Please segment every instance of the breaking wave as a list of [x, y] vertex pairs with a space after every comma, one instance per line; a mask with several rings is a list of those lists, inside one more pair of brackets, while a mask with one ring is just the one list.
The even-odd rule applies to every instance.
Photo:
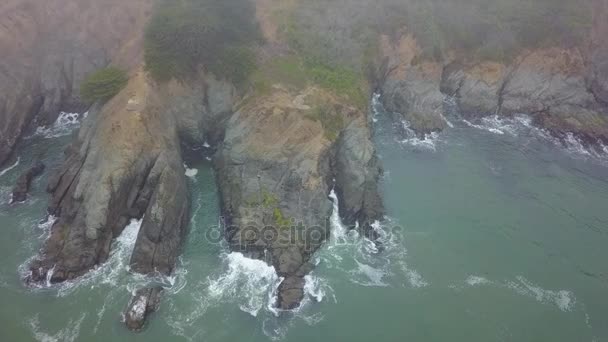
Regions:
[[194, 180], [195, 180], [197, 175], [198, 175], [198, 169], [194, 168], [188, 168], [187, 165], [184, 164], [185, 171], [185, 175], [190, 178]]
[[20, 163], [20, 157], [18, 157], [15, 163], [12, 165], [8, 167], [1, 171], [0, 172], [0, 177], [4, 176], [7, 173], [17, 167]]
[[343, 272], [352, 283], [363, 286], [384, 287], [397, 285], [398, 279], [404, 278], [409, 282], [405, 285], [412, 288], [421, 288], [430, 284], [416, 271], [407, 265], [407, 249], [403, 246], [401, 232], [390, 218], [386, 218], [383, 223], [375, 221], [370, 228], [374, 230], [378, 237], [376, 242], [360, 235], [357, 229], [349, 230], [343, 223], [338, 213], [339, 201], [333, 190], [329, 196], [334, 206], [333, 212], [330, 218], [331, 232], [331, 237], [327, 245], [318, 254], [319, 264], [332, 270], [332, 274], [336, 270]]
[[71, 134], [73, 130], [80, 127], [80, 121], [88, 116], [88, 112], [82, 113], [73, 113], [61, 112], [58, 117], [56, 121], [51, 126], [47, 127], [37, 127], [35, 134], [31, 137], [36, 136], [41, 136], [45, 138], [55, 138], [65, 136]]
[[608, 147], [604, 145], [601, 141], [596, 142], [596, 146], [586, 147], [584, 143], [572, 133], [567, 133], [563, 139], [557, 138], [543, 128], [535, 127], [532, 123], [532, 118], [524, 114], [519, 114], [512, 117], [502, 117], [498, 115], [494, 115], [482, 118], [473, 123], [463, 118], [462, 122], [469, 127], [500, 135], [508, 135], [523, 138], [531, 138], [548, 142], [556, 146], [564, 149], [573, 156], [589, 158], [604, 163], [608, 163]]

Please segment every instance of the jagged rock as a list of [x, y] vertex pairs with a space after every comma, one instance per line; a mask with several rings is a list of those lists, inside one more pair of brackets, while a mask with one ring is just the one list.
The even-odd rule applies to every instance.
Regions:
[[336, 191], [340, 200], [340, 213], [345, 224], [353, 226], [357, 223], [364, 233], [371, 238], [375, 238], [374, 231], [371, 226], [376, 220], [381, 220], [384, 213], [384, 207], [378, 189], [378, 183], [382, 172], [375, 148], [371, 140], [370, 130], [365, 121], [357, 120], [350, 123], [342, 133], [337, 143], [334, 167]]
[[12, 203], [18, 202], [22, 202], [26, 200], [29, 190], [31, 182], [34, 178], [40, 176], [44, 172], [45, 166], [41, 161], [36, 161], [35, 164], [22, 174], [20, 176], [17, 180], [16, 184], [12, 191]]
[[468, 117], [481, 117], [497, 113], [500, 107], [500, 96], [503, 84], [508, 71], [503, 64], [491, 62], [484, 62], [468, 66], [458, 62], [452, 62], [444, 68], [441, 84], [441, 91], [448, 96], [455, 97], [461, 113]]
[[539, 125], [549, 130], [558, 136], [562, 136], [569, 132], [576, 134], [591, 143], [596, 143], [598, 139], [608, 142], [608, 116], [603, 105], [597, 102], [595, 96], [587, 89], [584, 58], [579, 51], [553, 48], [535, 51], [521, 57], [514, 69], [507, 79], [502, 92], [501, 112], [505, 114], [518, 113], [531, 113]]
[[160, 306], [161, 295], [164, 288], [160, 287], [144, 288], [137, 290], [124, 314], [125, 323], [130, 330], [137, 332], [141, 331], [144, 327], [147, 317], [158, 310]]
[[278, 292], [278, 308], [285, 310], [291, 310], [297, 308], [302, 300], [304, 296], [304, 290], [305, 280], [301, 277], [291, 276], [284, 279], [282, 283], [279, 285]]
[[155, 88], [149, 84], [144, 74], [140, 72], [130, 80], [126, 88], [101, 109], [93, 109], [83, 124], [77, 138], [68, 150], [65, 163], [55, 176], [51, 177], [48, 188], [52, 194], [48, 212], [58, 217], [39, 255], [30, 265], [31, 273], [26, 282], [43, 282], [48, 278], [53, 283], [65, 281], [82, 275], [108, 258], [112, 240], [120, 234], [131, 218], [139, 218], [148, 213], [142, 224], [135, 248], [134, 260], [151, 252], [156, 254], [144, 265], [134, 261], [134, 268], [148, 274], [148, 267], [157, 267], [160, 272], [170, 273], [184, 237], [188, 213], [189, 201], [177, 132], [175, 118], [165, 115], [162, 109], [164, 101]]

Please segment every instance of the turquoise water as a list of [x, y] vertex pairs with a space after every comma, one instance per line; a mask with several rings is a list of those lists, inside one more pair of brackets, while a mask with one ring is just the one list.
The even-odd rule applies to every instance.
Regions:
[[525, 117], [509, 120], [490, 119], [468, 124], [455, 115], [448, 117], [454, 127], [439, 135], [423, 140], [411, 138], [406, 128], [393, 125], [379, 107], [376, 124], [376, 139], [386, 172], [381, 184], [389, 217], [380, 227], [385, 249], [378, 252], [371, 243], [343, 230], [337, 216], [332, 217], [334, 236], [317, 256], [318, 267], [307, 280], [307, 297], [301, 309], [275, 317], [271, 304], [278, 279], [273, 269], [258, 261], [248, 260], [208, 238], [220, 234], [217, 226], [219, 211], [213, 171], [205, 159], [188, 166], [193, 199], [193, 217], [189, 236], [176, 276], [159, 280], [169, 287], [160, 308], [142, 334], [128, 333], [120, 318], [132, 291], [146, 281], [129, 273], [126, 265], [139, 225], [133, 221], [113, 246], [109, 262], [75, 283], [47, 289], [25, 289], [20, 282], [19, 269], [37, 250], [44, 239], [48, 225], [38, 223], [44, 219], [46, 175], [34, 183], [33, 195], [24, 205], [8, 206], [8, 192], [18, 174], [30, 163], [31, 156], [43, 153], [49, 169], [61, 162], [61, 151], [70, 137], [39, 134], [25, 141], [17, 154], [21, 163], [0, 177], [0, 225], [5, 237], [0, 242], [0, 341], [302, 341], [306, 340], [407, 341], [607, 341], [608, 285], [608, 165], [601, 155], [581, 149], [573, 139], [565, 148], [531, 127]]

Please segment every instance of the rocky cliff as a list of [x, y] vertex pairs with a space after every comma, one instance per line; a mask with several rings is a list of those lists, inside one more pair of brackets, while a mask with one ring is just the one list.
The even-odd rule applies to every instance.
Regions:
[[121, 1], [117, 0], [83, 1], [75, 0], [51, 0], [47, 1], [25, 0], [7, 0], [0, 5], [0, 50], [2, 54], [0, 61], [0, 166], [5, 162], [22, 133], [34, 120], [37, 125], [52, 124], [60, 111], [76, 111], [84, 108], [79, 98], [79, 86], [85, 75], [112, 62], [128, 70], [138, 63], [144, 26], [152, 5], [152, 0]]
[[[571, 132], [589, 144], [608, 141], [608, 111], [601, 97], [600, 81], [603, 59], [589, 57], [589, 52], [576, 48], [547, 48], [524, 51], [511, 62], [507, 63], [479, 60], [473, 61], [469, 58], [455, 53], [443, 62], [426, 61], [422, 56], [413, 36], [404, 29], [398, 39], [382, 38], [382, 89], [385, 106], [391, 111], [401, 113], [410, 123], [413, 129], [422, 134], [445, 129], [446, 123], [443, 114], [443, 100], [445, 96], [455, 98], [462, 115], [471, 118], [497, 114], [506, 116], [518, 113], [530, 114], [537, 125], [546, 129], [558, 137], [564, 137]], [[603, 43], [591, 50], [591, 56], [601, 55]], [[589, 70], [597, 70], [590, 77]]]

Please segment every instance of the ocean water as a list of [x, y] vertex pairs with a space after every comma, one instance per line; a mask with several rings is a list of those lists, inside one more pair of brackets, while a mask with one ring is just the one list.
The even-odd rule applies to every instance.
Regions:
[[[70, 140], [69, 133], [79, 125], [65, 114], [52, 130], [40, 130], [26, 139], [17, 152], [17, 159], [0, 171], [0, 261], [0, 341], [306, 341], [311, 340], [394, 341], [608, 341], [608, 247], [608, 151], [586, 149], [572, 136], [563, 145], [532, 125], [525, 114], [509, 119], [491, 117], [475, 122], [465, 121], [454, 112], [447, 116], [451, 129], [419, 139], [412, 134], [406, 122], [394, 124], [375, 99], [374, 104], [375, 137], [385, 170], [381, 185], [388, 212], [386, 219], [374, 225], [381, 237], [381, 247], [345, 229], [336, 210], [331, 217], [332, 237], [315, 257], [316, 269], [306, 280], [306, 297], [300, 309], [279, 313], [273, 308], [279, 278], [272, 267], [229, 251], [221, 239], [217, 191], [212, 167], [205, 159], [186, 165], [193, 198], [190, 233], [175, 276], [152, 280], [168, 287], [159, 310], [142, 333], [133, 335], [120, 320], [132, 291], [151, 280], [129, 273], [128, 261], [140, 223], [133, 220], [113, 245], [110, 260], [78, 281], [62, 285], [32, 289], [24, 288], [20, 279], [24, 266], [40, 247], [52, 222], [43, 215], [48, 198], [44, 191], [48, 171], [61, 163], [63, 149]], [[32, 196], [23, 204], [9, 206], [11, 184], [36, 156], [43, 156], [49, 170], [34, 183]], [[338, 199], [333, 192], [328, 195], [337, 208]]]

